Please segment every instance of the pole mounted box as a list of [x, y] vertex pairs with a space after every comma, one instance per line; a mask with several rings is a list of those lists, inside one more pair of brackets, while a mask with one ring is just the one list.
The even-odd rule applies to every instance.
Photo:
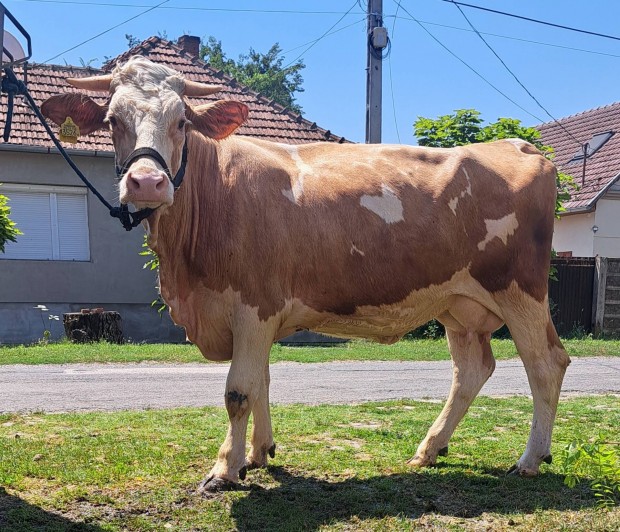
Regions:
[[371, 43], [374, 49], [383, 49], [387, 47], [388, 43], [388, 39], [387, 28], [383, 27], [376, 27], [372, 29], [371, 39]]

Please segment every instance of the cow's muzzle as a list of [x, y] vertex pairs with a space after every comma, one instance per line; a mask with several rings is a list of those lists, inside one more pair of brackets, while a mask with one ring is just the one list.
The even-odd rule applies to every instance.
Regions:
[[171, 181], [175, 191], [179, 188], [184, 178], [187, 161], [187, 138], [186, 136], [182, 152], [181, 164], [175, 176], [173, 177], [168, 165], [159, 152], [152, 148], [148, 147], [144, 147], [138, 148], [131, 153], [129, 155], [121, 165], [116, 162], [116, 172], [119, 179], [123, 178], [131, 166], [137, 159], [147, 157], [152, 159], [158, 163]]

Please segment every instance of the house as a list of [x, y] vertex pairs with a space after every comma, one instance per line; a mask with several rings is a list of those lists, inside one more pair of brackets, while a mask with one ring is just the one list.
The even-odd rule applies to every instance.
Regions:
[[[574, 178], [579, 188], [572, 193], [569, 201], [564, 203], [565, 211], [556, 222], [553, 246], [560, 257], [601, 257], [620, 258], [620, 102], [618, 102], [538, 126], [544, 144], [555, 148], [555, 163], [561, 171], [570, 175]], [[584, 144], [587, 148], [584, 161]]]
[[[137, 341], [184, 341], [184, 332], [173, 325], [167, 314], [160, 316], [150, 303], [157, 297], [155, 272], [143, 269], [145, 258], [140, 255], [144, 232], [140, 229], [127, 233], [98, 200], [83, 184], [61, 157], [32, 112], [17, 97], [10, 142], [0, 144], [0, 193], [9, 197], [12, 217], [24, 234], [14, 243], [7, 244], [5, 254], [0, 254], [0, 344], [28, 343], [42, 338], [44, 329], [50, 329], [54, 339], [63, 335], [62, 324], [48, 317], [87, 308], [100, 307], [121, 312], [125, 337]], [[240, 100], [250, 107], [249, 120], [238, 130], [241, 134], [292, 144], [316, 141], [341, 142], [345, 140], [239, 84], [233, 79], [213, 69], [198, 58], [200, 41], [198, 37], [182, 36], [176, 44], [157, 37], [152, 37], [108, 63], [100, 70], [67, 66], [31, 64], [27, 68], [27, 86], [39, 105], [51, 95], [75, 90], [64, 81], [69, 77], [89, 76], [111, 70], [116, 63], [138, 53], [178, 70], [189, 79], [223, 86], [223, 91], [211, 97], [191, 100], [193, 104], [223, 98]], [[99, 131], [81, 138], [73, 145], [65, 145], [73, 159], [97, 189], [112, 205], [117, 203], [116, 178], [114, 170], [114, 154], [109, 132]], [[0, 126], [5, 124], [7, 107], [5, 96], [0, 101]], [[101, 103], [107, 95], [91, 93]], [[36, 305], [45, 305], [47, 312], [36, 309]]]

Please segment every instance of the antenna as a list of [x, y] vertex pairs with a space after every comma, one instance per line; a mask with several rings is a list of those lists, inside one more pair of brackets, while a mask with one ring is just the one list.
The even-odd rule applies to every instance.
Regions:
[[[32, 55], [31, 37], [10, 12], [6, 8], [2, 2], [0, 2], [0, 46], [2, 53], [0, 57], [0, 68], [9, 68], [27, 61]], [[5, 29], [5, 26], [7, 19], [27, 43], [27, 54], [24, 50], [18, 39], [11, 33]]]

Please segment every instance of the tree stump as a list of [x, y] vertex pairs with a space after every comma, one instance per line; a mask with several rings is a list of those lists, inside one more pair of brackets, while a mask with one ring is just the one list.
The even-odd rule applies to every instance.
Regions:
[[104, 312], [103, 309], [84, 309], [79, 313], [69, 313], [63, 314], [63, 322], [66, 336], [71, 342], [79, 343], [94, 342], [102, 340], [119, 344], [123, 343], [122, 321], [119, 312], [109, 311]]

